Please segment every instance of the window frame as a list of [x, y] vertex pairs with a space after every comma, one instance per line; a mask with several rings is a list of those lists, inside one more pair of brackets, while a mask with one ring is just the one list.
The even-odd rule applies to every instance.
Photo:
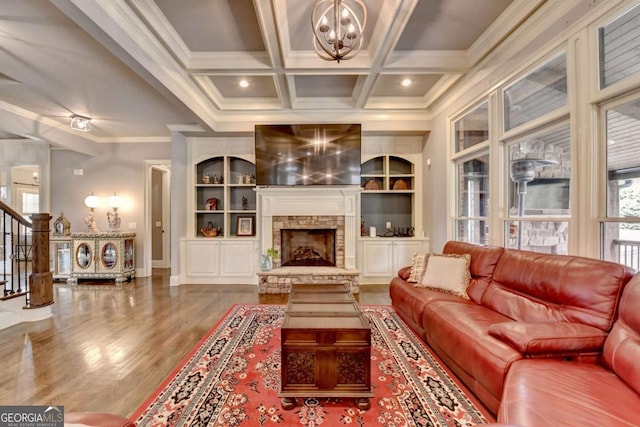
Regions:
[[[487, 190], [489, 199], [491, 199], [491, 167], [492, 161], [490, 149], [490, 143], [493, 132], [492, 119], [492, 103], [490, 97], [486, 96], [472, 103], [449, 121], [450, 125], [450, 132], [451, 144], [449, 144], [450, 154], [450, 164], [452, 168], [453, 186], [453, 197], [451, 201], [450, 208], [452, 213], [450, 222], [454, 236], [457, 240], [459, 237], [457, 224], [461, 221], [484, 221], [489, 228], [486, 238], [488, 243], [491, 238], [491, 202], [487, 208], [487, 215], [482, 217], [471, 217], [459, 215], [459, 202], [461, 189], [459, 183], [459, 165], [465, 162], [485, 155], [489, 157], [489, 167], [488, 174], [489, 184]], [[484, 104], [487, 106], [487, 118], [488, 128], [487, 139], [483, 141], [459, 151], [456, 151], [458, 143], [456, 136], [456, 124]]]

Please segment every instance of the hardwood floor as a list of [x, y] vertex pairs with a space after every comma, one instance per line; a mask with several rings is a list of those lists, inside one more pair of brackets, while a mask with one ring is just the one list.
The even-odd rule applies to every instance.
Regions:
[[[178, 287], [169, 287], [169, 270], [154, 270], [153, 277], [137, 279], [118, 288], [108, 284], [80, 282], [76, 288], [60, 282], [54, 285], [53, 317], [42, 321], [17, 325], [0, 331], [0, 376], [2, 383], [0, 390], [0, 405], [64, 405], [66, 412], [93, 411], [110, 413], [128, 416], [141, 405], [180, 361], [234, 303], [256, 303], [279, 304], [286, 303], [286, 295], [258, 295], [256, 286], [244, 285], [185, 285]], [[361, 304], [389, 304], [388, 285], [362, 285], [358, 299]]]

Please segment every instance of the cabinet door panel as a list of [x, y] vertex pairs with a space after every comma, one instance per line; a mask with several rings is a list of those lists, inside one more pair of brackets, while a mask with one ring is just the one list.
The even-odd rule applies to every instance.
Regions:
[[103, 273], [117, 273], [120, 271], [121, 257], [121, 253], [118, 240], [105, 240], [99, 239], [97, 247], [98, 252], [97, 257], [96, 271]]
[[422, 249], [422, 245], [421, 242], [405, 242], [393, 242], [393, 270], [394, 276], [401, 267], [407, 266], [412, 264], [413, 255], [416, 253], [421, 253]]
[[220, 247], [222, 276], [253, 276], [255, 273], [255, 245], [253, 241], [247, 242], [223, 242]]
[[217, 275], [219, 271], [218, 263], [219, 251], [219, 242], [191, 242], [187, 243], [186, 254], [187, 271], [189, 275]]
[[74, 240], [73, 244], [74, 248], [73, 257], [73, 272], [84, 273], [91, 273], [95, 272], [95, 240]]
[[376, 277], [390, 277], [393, 265], [392, 254], [392, 246], [391, 242], [366, 242], [363, 246], [363, 276]]

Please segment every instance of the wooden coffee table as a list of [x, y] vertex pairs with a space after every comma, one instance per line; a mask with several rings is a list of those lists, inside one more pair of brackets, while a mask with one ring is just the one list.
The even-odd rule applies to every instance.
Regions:
[[284, 409], [294, 409], [297, 397], [345, 397], [354, 398], [358, 409], [369, 409], [370, 405], [369, 398], [374, 396], [371, 390], [371, 329], [368, 321], [361, 312], [351, 292], [344, 285], [293, 285], [281, 331], [281, 379], [279, 396]]

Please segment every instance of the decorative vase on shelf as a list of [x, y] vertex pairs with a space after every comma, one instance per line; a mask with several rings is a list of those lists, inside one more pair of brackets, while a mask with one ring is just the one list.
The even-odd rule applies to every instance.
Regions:
[[272, 269], [272, 260], [270, 256], [268, 255], [262, 255], [261, 270], [264, 271], [271, 271]]

